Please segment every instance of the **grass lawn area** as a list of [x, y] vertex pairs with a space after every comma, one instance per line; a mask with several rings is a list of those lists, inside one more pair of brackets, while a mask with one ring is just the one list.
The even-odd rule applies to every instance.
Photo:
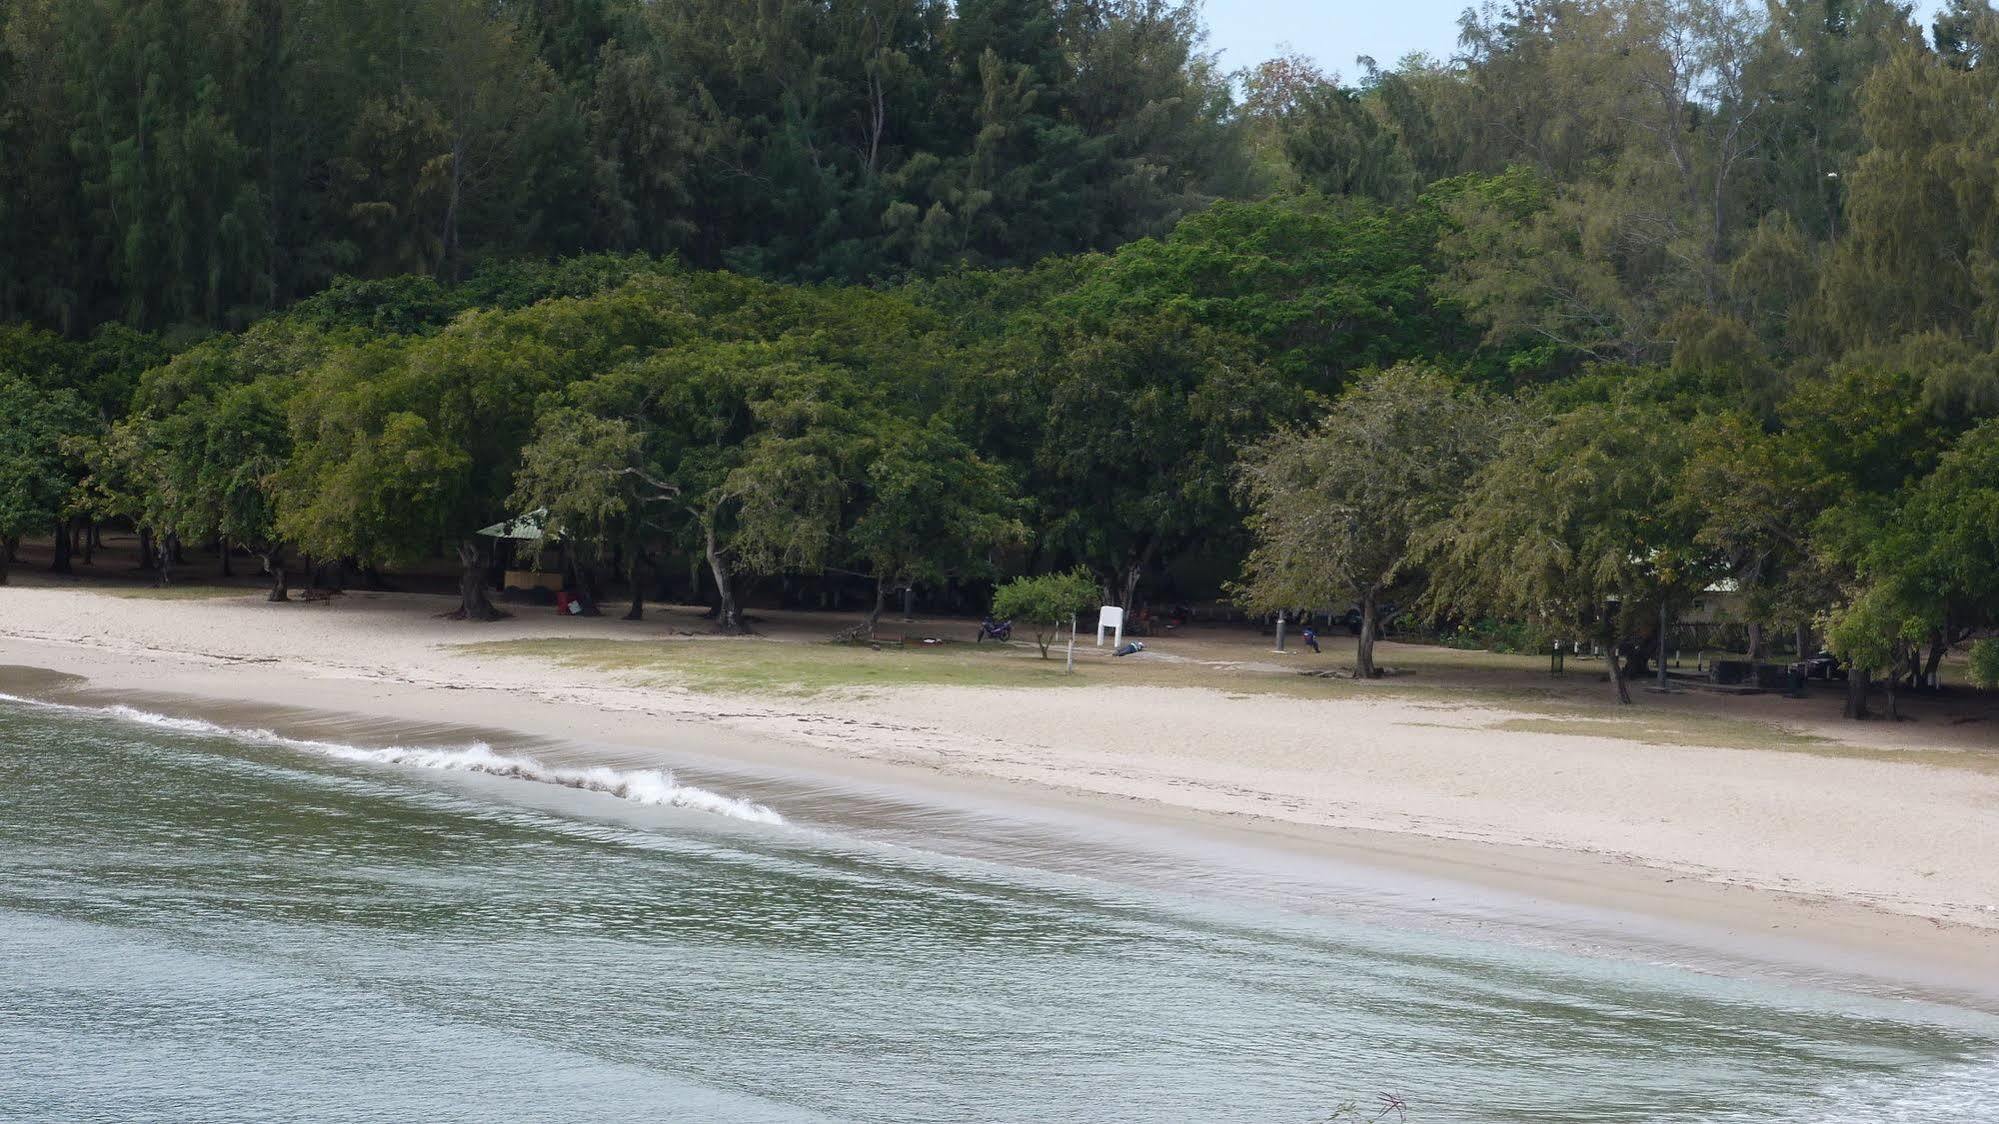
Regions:
[[1576, 712], [1560, 700], [1582, 695], [1589, 710], [1596, 694], [1575, 673], [1560, 682], [1521, 674], [1546, 671], [1546, 658], [1410, 644], [1378, 649], [1379, 662], [1399, 673], [1371, 684], [1356, 683], [1344, 674], [1351, 665], [1351, 644], [1328, 643], [1322, 657], [1294, 648], [1289, 656], [1276, 656], [1254, 642], [1218, 644], [1204, 639], [1164, 658], [1157, 648], [1150, 657], [1120, 661], [1089, 644], [1078, 645], [1075, 674], [1065, 674], [1061, 645], [1042, 660], [1033, 642], [976, 645], [957, 641], [882, 648], [799, 639], [714, 637], [690, 640], [528, 639], [463, 643], [453, 648], [470, 655], [541, 660], [567, 667], [618, 673], [649, 683], [704, 692], [809, 696], [833, 690], [914, 685], [1059, 688], [1092, 685], [1199, 687], [1232, 693], [1314, 698], [1369, 692], [1461, 705], [1502, 705], [1536, 714]]
[[[1546, 654], [1499, 653], [1484, 650], [1454, 648], [1441, 645], [1380, 643], [1376, 646], [1375, 657], [1377, 665], [1415, 672], [1547, 672], [1550, 657]], [[1600, 663], [1572, 659], [1568, 662], [1571, 669], [1590, 670], [1599, 667]], [[1347, 640], [1338, 651], [1341, 662], [1350, 666], [1352, 642]]]
[[1836, 744], [1820, 737], [1789, 731], [1772, 724], [1737, 718], [1652, 711], [1629, 713], [1590, 714], [1577, 711], [1503, 720], [1490, 728], [1506, 731], [1563, 735], [1611, 737], [1648, 744], [1669, 745], [1697, 745], [1728, 748], [1786, 750], [1824, 750]]
[[1019, 687], [1032, 686], [1059, 687], [1106, 681], [1108, 668], [1078, 662], [1077, 674], [1065, 675], [1059, 649], [1044, 661], [1031, 643], [1006, 646], [947, 643], [875, 650], [859, 645], [738, 638], [685, 641], [612, 641], [551, 638], [457, 644], [457, 650], [473, 655], [540, 659], [571, 667], [626, 673], [654, 682], [698, 691], [808, 696], [832, 690], [913, 685]]
[[[1454, 706], [1498, 706], [1557, 721], [1597, 714], [1593, 690], [1575, 682], [1541, 684], [1522, 680], [1521, 671], [1546, 670], [1545, 658], [1421, 646], [1399, 646], [1382, 661], [1404, 674], [1364, 685], [1344, 676], [1352, 657], [1329, 645], [1324, 657], [1295, 658], [1271, 655], [1255, 645], [1201, 643], [1180, 657], [1119, 660], [1092, 646], [1078, 646], [1075, 674], [1065, 674], [1060, 645], [1044, 660], [1031, 642], [977, 645], [961, 642], [881, 648], [805, 640], [759, 637], [670, 640], [527, 639], [459, 644], [454, 649], [467, 655], [544, 661], [566, 667], [613, 673], [639, 682], [706, 693], [809, 697], [827, 692], [930, 685], [1008, 688], [1064, 688], [1111, 685], [1210, 689], [1232, 695], [1318, 699], [1366, 694]], [[1547, 732], [1594, 733], [1602, 729], [1566, 728]]]
[[[1064, 674], [1063, 647], [1054, 646], [1044, 661], [1033, 642], [976, 645], [957, 641], [900, 648], [761, 638], [707, 638], [696, 640], [609, 640], [549, 638], [455, 644], [459, 652], [492, 657], [538, 659], [569, 667], [620, 673], [656, 684], [704, 692], [809, 696], [829, 691], [919, 685], [1064, 688], [1091, 685], [1202, 687], [1233, 693], [1315, 698], [1384, 687], [1256, 668], [1217, 666], [1200, 658], [1118, 660], [1091, 645], [1078, 644], [1075, 674]], [[1231, 655], [1246, 662], [1261, 658], [1253, 648]], [[1435, 684], [1387, 689], [1435, 692]], [[1453, 661], [1476, 653], [1452, 652]]]
[[[1370, 697], [1437, 707], [1437, 725], [1539, 735], [1608, 738], [1647, 744], [1701, 746], [1930, 763], [1958, 768], [1999, 769], [1999, 758], [1950, 750], [1880, 749], [1853, 745], [1786, 727], [1782, 709], [1763, 717], [1703, 712], [1705, 700], [1690, 696], [1668, 709], [1641, 695], [1631, 709], [1617, 706], [1596, 662], [1571, 663], [1567, 677], [1548, 678], [1546, 658], [1402, 644], [1382, 652], [1382, 663], [1405, 674], [1372, 683], [1300, 673], [1350, 667], [1350, 650], [1328, 645], [1323, 657], [1275, 656], [1251, 637], [1228, 643], [1206, 638], [1178, 646], [1169, 658], [1113, 659], [1100, 649], [1078, 646], [1075, 675], [1064, 675], [1061, 647], [1043, 661], [1032, 643], [974, 645], [960, 641], [882, 649], [805, 639], [768, 637], [631, 640], [556, 638], [477, 642], [453, 646], [465, 655], [532, 660], [617, 675], [625, 680], [710, 694], [804, 698], [827, 693], [923, 686], [1066, 689], [1087, 686], [1198, 687], [1236, 697], [1319, 699]], [[1466, 707], [1502, 711], [1491, 719], [1452, 716]]]

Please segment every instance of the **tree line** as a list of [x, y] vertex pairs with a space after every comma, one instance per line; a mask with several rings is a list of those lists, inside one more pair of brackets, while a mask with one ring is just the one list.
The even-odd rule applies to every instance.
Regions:
[[1023, 264], [1158, 233], [1214, 198], [1247, 190], [1225, 79], [1197, 51], [1193, 7], [1164, 0], [417, 0], [4, 0], [0, 27], [0, 319], [31, 319], [72, 335], [111, 319], [154, 330], [193, 325], [238, 329], [343, 275], [375, 278], [411, 272], [457, 281], [487, 260], [636, 251], [780, 279], [860, 282], [950, 267]]
[[[5, 308], [25, 321], [0, 333], [0, 538], [46, 533], [77, 518], [127, 519], [150, 535], [391, 566], [462, 549], [468, 575], [482, 564], [466, 529], [542, 506], [594, 565], [699, 564], [730, 626], [743, 580], [843, 567], [895, 586], [1087, 567], [1119, 604], [1168, 574], [1209, 573], [1252, 608], [1419, 602], [1439, 618], [1503, 617], [1609, 646], [1621, 695], [1666, 615], [1724, 579], [1744, 590], [1756, 628], [1826, 638], [1865, 681], [1923, 682], [1949, 647], [1999, 625], [1999, 267], [1999, 19], [1982, 0], [1957, 0], [1927, 29], [1884, 0], [1528, 0], [1466, 13], [1459, 54], [1337, 76], [1290, 58], [1224, 77], [1202, 55], [1192, 13], [1160, 3], [651, 4], [403, 5], [364, 28], [345, 5], [217, 4], [234, 23], [183, 19], [197, 3], [8, 0], [0, 99], [8, 235]], [[468, 578], [462, 612], [490, 611]], [[213, 210], [239, 197], [256, 224]]]

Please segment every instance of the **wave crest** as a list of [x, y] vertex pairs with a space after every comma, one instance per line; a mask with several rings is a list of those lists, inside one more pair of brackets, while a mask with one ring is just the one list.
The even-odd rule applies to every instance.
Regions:
[[782, 816], [765, 805], [678, 782], [670, 771], [658, 769], [621, 770], [605, 766], [583, 767], [552, 765], [527, 756], [501, 753], [482, 741], [455, 746], [396, 746], [370, 748], [335, 742], [285, 737], [267, 729], [232, 728], [197, 719], [173, 717], [120, 704], [103, 707], [77, 706], [0, 694], [0, 701], [109, 718], [182, 733], [225, 737], [249, 743], [281, 746], [339, 760], [449, 771], [479, 773], [602, 793], [642, 805], [687, 808], [755, 823], [784, 824]]

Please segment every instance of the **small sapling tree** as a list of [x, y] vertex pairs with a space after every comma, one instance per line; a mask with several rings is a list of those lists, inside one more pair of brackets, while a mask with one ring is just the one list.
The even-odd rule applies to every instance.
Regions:
[[1086, 571], [1080, 569], [1066, 573], [1017, 578], [1001, 587], [995, 594], [992, 611], [997, 618], [1021, 622], [1033, 630], [1042, 658], [1048, 658], [1050, 646], [1064, 624], [1090, 607], [1098, 597], [1098, 588]]

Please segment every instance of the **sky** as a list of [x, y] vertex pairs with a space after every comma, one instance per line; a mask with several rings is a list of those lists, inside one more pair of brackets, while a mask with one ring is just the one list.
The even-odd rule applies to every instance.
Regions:
[[[1291, 50], [1315, 58], [1323, 70], [1354, 80], [1362, 72], [1353, 59], [1365, 53], [1385, 69], [1407, 53], [1418, 50], [1446, 59], [1456, 48], [1458, 15], [1475, 0], [1205, 0], [1204, 11], [1209, 33], [1208, 49], [1221, 51], [1224, 70], [1235, 70]], [[1917, 0], [1918, 20], [1926, 27], [1943, 0]]]
[[1421, 50], [1445, 58], [1456, 48], [1458, 14], [1468, 5], [1464, 0], [1205, 0], [1204, 12], [1209, 31], [1208, 49], [1222, 52], [1223, 69], [1232, 70], [1254, 64], [1290, 49], [1314, 58], [1323, 69], [1352, 79], [1360, 72], [1353, 59], [1366, 53], [1385, 68], [1410, 51]]

